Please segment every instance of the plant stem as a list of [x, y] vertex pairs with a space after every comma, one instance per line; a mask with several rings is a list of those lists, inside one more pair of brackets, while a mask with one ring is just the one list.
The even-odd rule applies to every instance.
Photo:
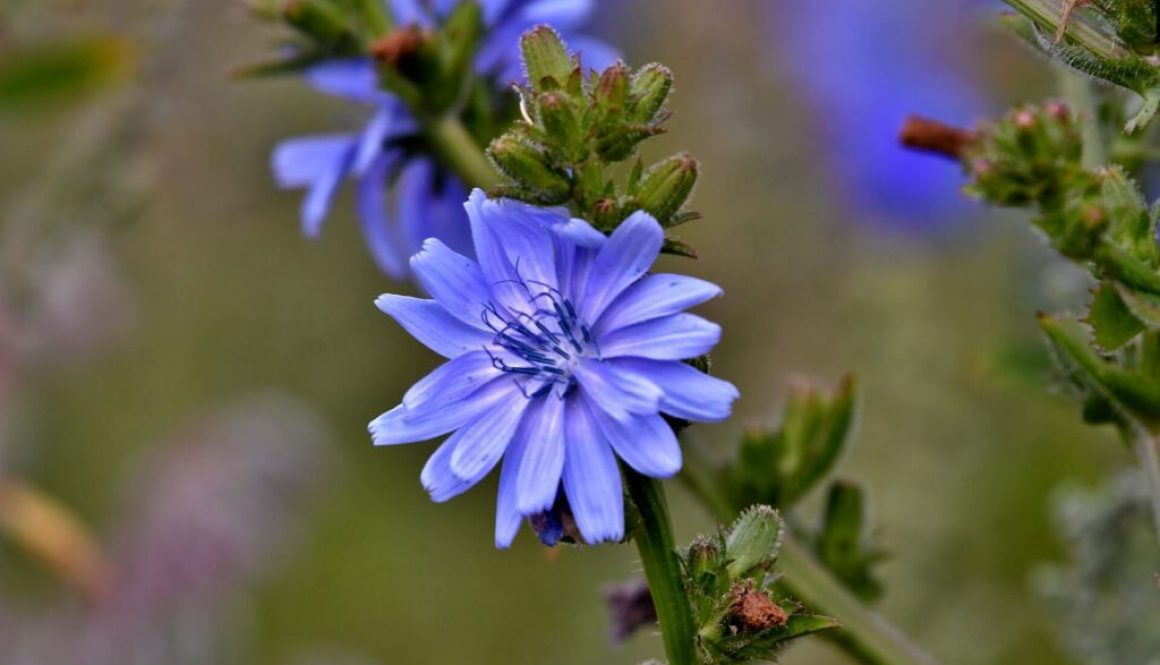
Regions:
[[1083, 149], [1082, 164], [1085, 168], [1093, 169], [1107, 165], [1109, 161], [1108, 147], [1110, 142], [1100, 119], [1093, 84], [1088, 78], [1068, 68], [1059, 67], [1057, 71], [1057, 80], [1062, 92], [1077, 114], [1083, 118], [1082, 129], [1082, 137]]
[[675, 547], [670, 519], [663, 489], [659, 481], [646, 477], [626, 468], [625, 477], [629, 494], [639, 513], [640, 522], [634, 534], [646, 577], [656, 610], [669, 665], [694, 665], [696, 661], [694, 624], [691, 609], [683, 587], [681, 570]]
[[855, 597], [801, 545], [787, 533], [783, 538], [778, 567], [786, 575], [782, 583], [790, 594], [810, 607], [836, 618], [841, 622], [841, 628], [830, 633], [830, 638], [853, 658], [868, 665], [935, 665], [937, 661], [913, 644], [901, 633], [877, 613], [869, 609]]
[[[830, 639], [853, 659], [867, 665], [936, 665], [937, 661], [911, 642], [880, 615], [867, 607], [854, 596], [795, 539], [791, 533], [784, 532], [778, 566], [785, 576], [780, 583], [790, 594], [814, 611], [834, 617], [842, 623], [840, 629], [822, 632], [819, 636]], [[735, 519], [738, 511], [721, 491], [712, 473], [713, 465], [698, 442], [685, 435], [685, 463], [679, 478], [721, 522], [728, 523]]]
[[447, 114], [436, 117], [428, 117], [421, 120], [424, 134], [433, 147], [437, 156], [445, 166], [455, 172], [468, 187], [478, 187], [486, 189], [501, 183], [500, 177], [478, 144], [457, 116]]

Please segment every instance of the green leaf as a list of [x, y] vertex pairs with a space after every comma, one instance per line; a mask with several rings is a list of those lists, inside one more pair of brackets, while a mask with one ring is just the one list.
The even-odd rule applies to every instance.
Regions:
[[1072, 319], [1061, 319], [1042, 315], [1039, 322], [1052, 343], [1062, 367], [1075, 379], [1089, 386], [1115, 404], [1117, 408], [1148, 424], [1160, 424], [1160, 381], [1133, 371], [1123, 369], [1105, 359], [1088, 346], [1088, 335], [1079, 322]]
[[1094, 293], [1089, 312], [1085, 320], [1093, 329], [1095, 342], [1106, 351], [1117, 350], [1139, 334], [1146, 327], [1123, 301], [1114, 283], [1104, 282]]
[[117, 81], [128, 71], [132, 63], [132, 52], [128, 43], [120, 39], [105, 38], [60, 43], [21, 49], [0, 49], [0, 111], [30, 109], [65, 98], [86, 93]]
[[1115, 286], [1117, 292], [1126, 308], [1142, 323], [1150, 329], [1155, 330], [1160, 329], [1160, 297], [1153, 294], [1136, 291], [1118, 282]]

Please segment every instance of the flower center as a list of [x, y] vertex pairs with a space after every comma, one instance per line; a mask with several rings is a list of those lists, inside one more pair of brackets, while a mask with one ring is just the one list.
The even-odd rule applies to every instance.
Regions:
[[528, 292], [528, 311], [516, 311], [488, 303], [482, 313], [482, 321], [496, 334], [486, 351], [497, 369], [516, 376], [518, 385], [525, 396], [531, 398], [546, 395], [554, 390], [560, 398], [575, 384], [574, 371], [582, 358], [600, 358], [599, 348], [589, 326], [579, 316], [572, 302], [554, 289], [546, 289], [535, 293], [523, 283]]

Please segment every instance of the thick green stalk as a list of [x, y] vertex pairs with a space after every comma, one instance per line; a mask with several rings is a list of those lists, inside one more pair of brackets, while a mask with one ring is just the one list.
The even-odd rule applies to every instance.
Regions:
[[468, 187], [478, 187], [487, 189], [499, 184], [502, 180], [475, 140], [457, 116], [448, 114], [436, 117], [421, 118], [424, 135], [432, 146], [437, 156], [445, 166], [455, 172]]
[[646, 477], [626, 468], [625, 477], [629, 494], [639, 513], [640, 522], [632, 536], [638, 548], [646, 577], [656, 610], [669, 665], [694, 665], [697, 661], [695, 649], [695, 629], [690, 605], [684, 590], [680, 565], [672, 533], [671, 523], [662, 485], [658, 480]]
[[[937, 665], [937, 661], [911, 642], [880, 615], [867, 607], [853, 595], [795, 539], [791, 533], [785, 532], [777, 568], [786, 575], [780, 582], [789, 593], [813, 611], [833, 617], [841, 623], [840, 629], [821, 632], [818, 636], [828, 638], [855, 660], [866, 665]], [[685, 465], [679, 477], [720, 522], [729, 523], [737, 517], [737, 512], [721, 491], [712, 473], [713, 465], [705, 457], [700, 447], [693, 442], [685, 442]]]

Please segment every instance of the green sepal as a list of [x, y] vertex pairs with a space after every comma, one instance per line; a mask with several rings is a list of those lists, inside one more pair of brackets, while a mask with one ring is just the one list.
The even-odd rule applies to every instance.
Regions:
[[513, 181], [519, 190], [530, 193], [539, 204], [546, 205], [556, 205], [566, 201], [571, 191], [571, 182], [567, 173], [550, 165], [548, 157], [542, 149], [529, 142], [508, 134], [495, 139], [486, 152], [496, 168]]
[[699, 256], [695, 248], [691, 245], [679, 239], [671, 237], [666, 237], [661, 249], [661, 253], [695, 259]]

